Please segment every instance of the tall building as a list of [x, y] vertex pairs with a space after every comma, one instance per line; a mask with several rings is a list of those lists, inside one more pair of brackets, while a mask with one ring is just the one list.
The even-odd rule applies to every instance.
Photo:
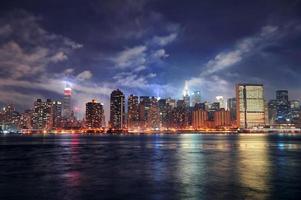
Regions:
[[229, 98], [227, 102], [227, 105], [228, 109], [230, 112], [231, 121], [235, 121], [236, 119], [236, 98]]
[[290, 118], [289, 113], [290, 108], [288, 95], [288, 91], [286, 90], [277, 90], [276, 92], [277, 110], [277, 117], [276, 121], [279, 123], [285, 123], [290, 122]]
[[199, 91], [194, 91], [191, 95], [191, 106], [193, 107], [197, 104], [201, 103], [201, 92]]
[[72, 90], [70, 86], [69, 86], [67, 82], [64, 91], [63, 108], [63, 118], [68, 119], [70, 119], [72, 114], [72, 107], [71, 102]]
[[110, 124], [111, 128], [115, 129], [120, 130], [124, 129], [126, 127], [125, 114], [125, 97], [123, 93], [118, 89], [113, 91], [112, 91], [110, 99]]
[[140, 96], [139, 109], [139, 127], [142, 129], [146, 129], [148, 125], [147, 123], [148, 121], [149, 112], [151, 104], [151, 98], [148, 96]]
[[290, 103], [290, 113], [289, 115], [292, 123], [299, 123], [300, 119], [300, 101], [298, 100], [292, 100], [288, 103]]
[[104, 111], [103, 106], [101, 103], [97, 103], [96, 100], [93, 99], [91, 102], [86, 103], [86, 127], [89, 128], [93, 129], [96, 128], [101, 128], [103, 124], [103, 115]]
[[148, 126], [146, 126], [150, 129], [155, 130], [159, 130], [160, 126], [160, 118], [159, 107], [157, 99], [154, 97], [152, 97], [150, 103], [150, 107], [148, 115]]
[[26, 110], [22, 113], [21, 114], [20, 121], [18, 127], [20, 129], [31, 129], [32, 127], [32, 110]]
[[183, 99], [186, 107], [190, 107], [190, 99], [188, 87], [188, 83], [189, 82], [185, 81], [185, 85], [183, 93]]
[[275, 123], [277, 120], [277, 100], [270, 100], [268, 103], [268, 117], [269, 121], [268, 119], [270, 125], [276, 124]]
[[225, 104], [223, 96], [216, 96], [216, 99], [219, 104], [220, 109], [221, 108], [225, 108]]
[[237, 112], [237, 126], [240, 128], [250, 128], [263, 125], [265, 124], [265, 119], [264, 98], [264, 89], [262, 84], [238, 84], [236, 87]]
[[52, 116], [53, 124], [53, 128], [61, 128], [62, 126], [62, 102], [60, 101], [53, 101], [52, 110]]
[[44, 102], [40, 99], [36, 99], [38, 100], [34, 102], [34, 106], [32, 120], [32, 125], [33, 129], [45, 129], [50, 130], [52, 127], [52, 101], [49, 99], [48, 99]]
[[130, 130], [137, 129], [139, 126], [139, 100], [138, 96], [130, 95], [128, 98], [128, 129]]
[[287, 103], [289, 102], [288, 95], [288, 90], [277, 90], [276, 93], [276, 100], [283, 103]]
[[158, 102], [159, 111], [160, 119], [160, 128], [168, 128], [168, 108], [171, 107], [167, 104], [167, 100], [165, 99], [159, 99]]

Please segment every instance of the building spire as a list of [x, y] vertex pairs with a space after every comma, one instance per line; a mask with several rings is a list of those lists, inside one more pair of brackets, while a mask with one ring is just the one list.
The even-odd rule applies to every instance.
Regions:
[[183, 96], [189, 96], [188, 82], [189, 81], [185, 80], [185, 84], [183, 94]]

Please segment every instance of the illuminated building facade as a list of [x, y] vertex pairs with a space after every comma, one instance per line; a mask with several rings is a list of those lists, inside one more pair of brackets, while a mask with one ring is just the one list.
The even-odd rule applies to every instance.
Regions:
[[237, 126], [240, 128], [249, 128], [261, 126], [265, 124], [265, 119], [264, 98], [264, 89], [262, 84], [238, 84], [236, 87], [237, 112]]
[[139, 98], [138, 96], [130, 95], [128, 98], [128, 129], [130, 130], [137, 129], [139, 126]]
[[62, 125], [62, 102], [60, 101], [53, 101], [52, 110], [52, 116], [53, 124], [53, 128], [60, 128]]
[[214, 127], [217, 128], [227, 127], [231, 126], [231, 122], [230, 111], [228, 111], [223, 108], [219, 110], [214, 112]]
[[189, 82], [185, 81], [185, 87], [183, 93], [183, 97], [184, 103], [186, 107], [190, 107], [190, 99], [188, 87], [188, 83]]
[[101, 128], [103, 124], [103, 115], [104, 111], [103, 106], [101, 103], [97, 103], [96, 100], [93, 99], [91, 102], [86, 103], [86, 119], [85, 123], [87, 128], [92, 129], [97, 128]]
[[223, 96], [216, 96], [216, 99], [219, 104], [219, 108], [225, 108], [225, 104]]
[[236, 98], [229, 98], [227, 101], [227, 105], [228, 109], [230, 112], [231, 121], [235, 121], [236, 119]]
[[151, 104], [151, 98], [148, 96], [140, 96], [139, 109], [139, 127], [142, 129], [146, 129], [148, 125], [147, 123], [148, 121], [148, 117]]
[[71, 102], [72, 90], [71, 88], [67, 83], [66, 86], [64, 90], [63, 108], [63, 117], [66, 119], [70, 119], [72, 115], [72, 107]]
[[34, 102], [34, 106], [32, 120], [32, 128], [35, 129], [43, 129], [50, 130], [52, 127], [52, 101], [49, 99], [48, 98], [45, 102], [40, 99], [36, 99], [38, 100]]
[[207, 128], [208, 115], [208, 111], [201, 109], [197, 109], [192, 112], [192, 127], [195, 129], [202, 129]]
[[157, 99], [154, 97], [153, 96], [150, 100], [150, 106], [148, 116], [148, 120], [147, 118], [148, 123], [146, 124], [148, 124], [147, 128], [153, 130], [159, 130], [160, 126], [160, 118], [159, 107]]
[[123, 93], [118, 89], [113, 91], [112, 91], [110, 99], [110, 125], [112, 129], [122, 130], [122, 129], [126, 128], [125, 113], [125, 97]]
[[276, 92], [277, 110], [277, 117], [276, 121], [279, 123], [290, 123], [290, 119], [289, 112], [290, 108], [288, 96], [288, 91], [286, 90], [277, 90]]

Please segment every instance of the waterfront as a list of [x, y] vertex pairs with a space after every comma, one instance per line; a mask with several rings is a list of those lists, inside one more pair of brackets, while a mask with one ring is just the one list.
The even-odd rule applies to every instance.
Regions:
[[53, 136], [12, 136], [0, 137], [0, 199], [296, 199], [301, 193], [301, 135], [277, 134], [236, 135], [218, 134], [192, 134], [160, 135], [132, 135], [98, 136], [65, 135]]

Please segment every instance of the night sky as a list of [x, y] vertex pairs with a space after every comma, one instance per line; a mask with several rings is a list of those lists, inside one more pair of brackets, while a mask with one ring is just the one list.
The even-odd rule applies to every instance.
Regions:
[[119, 87], [125, 94], [148, 95], [180, 98], [187, 79], [190, 91], [201, 90], [202, 99], [211, 101], [220, 94], [226, 98], [234, 96], [234, 85], [239, 82], [264, 83], [266, 99], [273, 98], [276, 89], [289, 89], [290, 99], [301, 99], [301, 2], [297, 0], [238, 1], [164, 0], [88, 0], [74, 0], [70, 1], [54, 0], [18, 0], [8, 0], [0, 2], [0, 103], [14, 103], [21, 109], [32, 107], [34, 99], [41, 98], [61, 99], [65, 81], [71, 82], [74, 93], [73, 98], [76, 106], [83, 110], [85, 103], [93, 98], [103, 101], [108, 112], [110, 92]]

